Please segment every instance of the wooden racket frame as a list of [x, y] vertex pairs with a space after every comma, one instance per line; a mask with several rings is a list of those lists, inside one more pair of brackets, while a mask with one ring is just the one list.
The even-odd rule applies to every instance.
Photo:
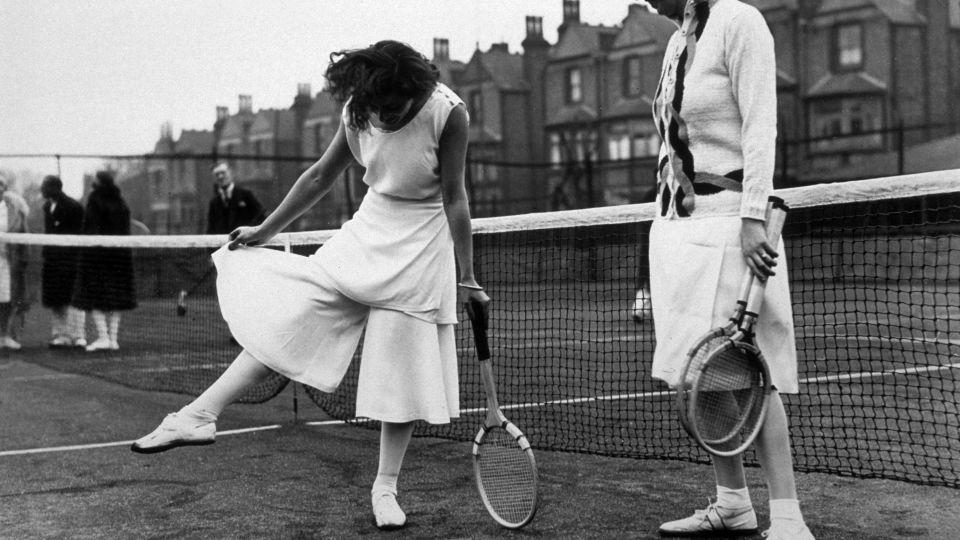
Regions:
[[[506, 528], [519, 529], [532, 521], [539, 506], [538, 471], [533, 451], [525, 435], [502, 413], [497, 396], [497, 389], [493, 371], [487, 333], [488, 323], [488, 313], [486, 305], [472, 298], [466, 304], [467, 311], [473, 330], [476, 349], [479, 362], [481, 379], [486, 394], [487, 412], [483, 423], [474, 439], [472, 447], [472, 457], [475, 481], [481, 499], [488, 512], [497, 523]], [[497, 427], [502, 428], [512, 436], [529, 461], [533, 475], [533, 501], [531, 509], [524, 519], [516, 523], [505, 520], [495, 511], [484, 489], [480, 469], [481, 448], [484, 438], [489, 431]]]

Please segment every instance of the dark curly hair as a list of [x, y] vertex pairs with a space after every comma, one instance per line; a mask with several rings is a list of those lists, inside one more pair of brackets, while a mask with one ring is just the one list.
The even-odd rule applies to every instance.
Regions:
[[338, 51], [330, 54], [330, 64], [325, 73], [327, 84], [326, 88], [337, 101], [344, 103], [350, 98], [349, 111], [352, 127], [366, 130], [370, 111], [377, 111], [382, 115], [402, 109], [408, 99], [415, 100], [434, 88], [440, 75], [437, 67], [429, 62], [424, 56], [408, 45], [397, 41], [383, 40], [363, 49]]

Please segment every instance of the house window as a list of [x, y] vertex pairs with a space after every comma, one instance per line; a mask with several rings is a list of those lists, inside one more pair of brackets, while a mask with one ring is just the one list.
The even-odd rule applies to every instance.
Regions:
[[483, 121], [483, 111], [482, 94], [480, 90], [474, 90], [470, 92], [468, 101], [469, 105], [469, 115], [471, 123], [474, 123], [480, 125]]
[[635, 135], [633, 139], [632, 157], [639, 158], [655, 156], [659, 155], [660, 143], [660, 137], [655, 133], [653, 134], [647, 134]]
[[836, 27], [835, 46], [836, 50], [835, 63], [837, 70], [847, 70], [858, 69], [863, 66], [863, 45], [862, 26], [859, 24], [847, 24]]
[[628, 97], [639, 96], [642, 92], [642, 70], [640, 57], [636, 56], [632, 56], [624, 59], [623, 72], [623, 95]]
[[582, 72], [580, 68], [575, 67], [567, 70], [566, 75], [566, 95], [568, 103], [577, 103], [581, 102], [583, 98], [582, 90]]
[[549, 137], [549, 159], [554, 168], [559, 168], [562, 162], [563, 157], [561, 136], [556, 133], [551, 133]]
[[960, 30], [960, 0], [949, 0], [948, 10], [949, 12], [949, 22], [950, 28]]
[[625, 160], [630, 159], [630, 136], [626, 133], [619, 133], [617, 134], [610, 134], [608, 141], [608, 159], [613, 160]]
[[810, 110], [810, 132], [816, 140], [811, 144], [811, 151], [820, 153], [881, 150], [883, 142], [882, 134], [876, 132], [882, 128], [882, 104], [880, 98], [870, 97], [856, 97], [825, 100], [812, 103]]

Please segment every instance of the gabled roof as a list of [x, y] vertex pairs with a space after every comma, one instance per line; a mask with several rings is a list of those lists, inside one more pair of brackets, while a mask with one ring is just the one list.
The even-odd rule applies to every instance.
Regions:
[[825, 15], [837, 12], [860, 8], [874, 8], [881, 12], [887, 19], [896, 24], [925, 24], [925, 18], [917, 11], [913, 5], [905, 0], [824, 0], [815, 13], [817, 15]]
[[550, 49], [549, 56], [554, 60], [579, 56], [609, 50], [621, 29], [619, 26], [611, 26], [579, 24], [575, 24], [568, 27], [562, 32], [556, 45]]
[[493, 81], [499, 89], [526, 89], [527, 85], [523, 78], [523, 59], [522, 55], [509, 52], [505, 44], [494, 44], [490, 50], [483, 52], [478, 49], [474, 53], [460, 77], [460, 83], [468, 85], [472, 82]]
[[212, 131], [208, 130], [182, 130], [180, 136], [175, 145], [175, 151], [178, 153], [206, 153], [210, 152], [214, 144], [214, 135]]
[[633, 3], [630, 10], [612, 44], [612, 49], [617, 49], [651, 43], [659, 43], [664, 49], [670, 37], [676, 31], [677, 26], [665, 17], [642, 8]]
[[551, 126], [564, 124], [581, 123], [594, 120], [598, 117], [597, 110], [583, 104], [578, 105], [566, 106], [559, 109], [555, 116], [551, 118], [547, 118], [546, 124]]
[[823, 97], [835, 95], [864, 94], [873, 94], [887, 92], [887, 84], [871, 76], [861, 72], [850, 73], [834, 74], [826, 76], [811, 86], [806, 95], [808, 97]]

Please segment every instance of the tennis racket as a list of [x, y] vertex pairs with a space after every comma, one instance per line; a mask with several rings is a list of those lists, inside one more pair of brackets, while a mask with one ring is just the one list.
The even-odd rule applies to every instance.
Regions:
[[[763, 300], [765, 282], [753, 278], [737, 331], [707, 353], [697, 362], [688, 362], [683, 371], [685, 391], [686, 404], [680, 415], [685, 415], [685, 426], [700, 446], [716, 456], [734, 456], [743, 452], [756, 439], [766, 414], [768, 397], [772, 387], [768, 367], [756, 343], [754, 329]], [[767, 216], [766, 235], [769, 243], [777, 246], [788, 208], [780, 198], [772, 198]]]
[[705, 360], [717, 349], [726, 343], [738, 330], [746, 310], [748, 298], [754, 278], [752, 271], [747, 267], [743, 275], [735, 308], [726, 324], [715, 328], [709, 331], [697, 341], [687, 354], [687, 358], [682, 368], [676, 395], [676, 406], [681, 424], [689, 434], [693, 436], [687, 412], [693, 382], [692, 377], [699, 373]]
[[499, 407], [487, 336], [488, 320], [487, 305], [471, 298], [466, 306], [473, 329], [481, 376], [487, 400], [487, 415], [474, 440], [472, 451], [476, 483], [482, 501], [490, 515], [503, 527], [517, 529], [529, 523], [534, 517], [538, 504], [538, 477], [536, 464], [531, 447], [523, 433], [505, 417]]

